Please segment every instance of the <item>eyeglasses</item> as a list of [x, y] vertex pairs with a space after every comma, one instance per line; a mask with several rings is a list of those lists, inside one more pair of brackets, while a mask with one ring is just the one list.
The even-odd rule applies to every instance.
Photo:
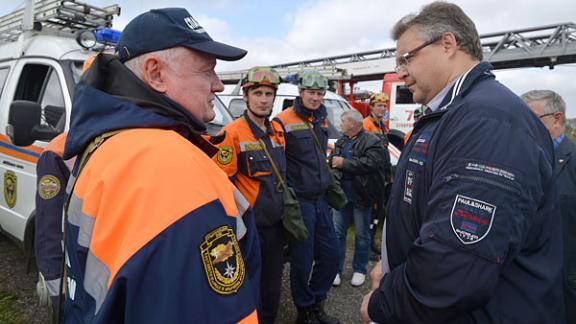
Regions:
[[416, 55], [417, 52], [430, 45], [436, 42], [442, 38], [442, 36], [439, 36], [429, 41], [424, 43], [417, 47], [403, 54], [397, 58], [396, 66], [395, 69], [396, 73], [398, 73], [409, 64], [409, 60]]
[[538, 116], [538, 118], [542, 118], [550, 116], [555, 116], [553, 115], [557, 113], [549, 113], [542, 115]]
[[552, 116], [556, 113], [545, 113], [547, 114], [539, 115], [538, 118], [542, 118], [550, 116]]

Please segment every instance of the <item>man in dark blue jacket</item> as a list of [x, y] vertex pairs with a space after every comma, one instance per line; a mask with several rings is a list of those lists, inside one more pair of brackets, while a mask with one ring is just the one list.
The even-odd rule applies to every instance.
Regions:
[[382, 268], [390, 271], [383, 276], [375, 290], [364, 298], [361, 310], [363, 320], [387, 323], [561, 323], [564, 319], [562, 288], [562, 239], [553, 170], [554, 156], [552, 142], [543, 126], [521, 99], [495, 80], [490, 71], [490, 64], [483, 62], [479, 36], [473, 23], [458, 6], [444, 2], [434, 2], [424, 7], [419, 14], [405, 17], [396, 24], [392, 34], [397, 43], [397, 72], [413, 94], [414, 100], [427, 106], [426, 113], [417, 123], [398, 163], [385, 225]]
[[555, 176], [560, 205], [564, 243], [564, 290], [566, 323], [576, 323], [576, 144], [565, 136], [565, 113], [566, 105], [562, 97], [553, 91], [547, 90], [533, 90], [521, 95], [522, 98], [539, 118], [549, 132], [554, 144], [556, 158], [555, 165]]

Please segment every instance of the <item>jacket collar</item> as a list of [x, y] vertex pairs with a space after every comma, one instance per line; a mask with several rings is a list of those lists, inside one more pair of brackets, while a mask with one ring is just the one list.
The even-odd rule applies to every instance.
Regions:
[[268, 137], [273, 135], [274, 133], [271, 127], [270, 121], [266, 117], [265, 122], [266, 132], [265, 132], [255, 123], [249, 118], [248, 114], [248, 110], [245, 110], [242, 117], [245, 120], [256, 139], [264, 139]]
[[316, 124], [321, 122], [327, 118], [327, 112], [326, 108], [323, 103], [317, 110], [309, 110], [305, 108], [301, 101], [301, 99], [298, 95], [295, 100], [293, 106], [294, 110], [299, 116], [312, 123]]

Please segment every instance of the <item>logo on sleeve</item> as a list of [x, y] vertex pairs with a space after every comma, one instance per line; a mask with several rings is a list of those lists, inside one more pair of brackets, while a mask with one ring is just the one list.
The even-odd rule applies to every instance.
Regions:
[[217, 159], [219, 163], [224, 165], [229, 164], [232, 160], [233, 151], [232, 147], [228, 146], [221, 146], [217, 154]]
[[472, 244], [480, 241], [487, 236], [491, 228], [496, 210], [496, 206], [477, 199], [466, 197], [458, 194], [455, 199], [450, 217], [451, 225], [454, 232], [460, 241], [464, 244]]
[[200, 246], [202, 262], [209, 285], [216, 292], [222, 295], [229, 295], [237, 292], [244, 280], [245, 276], [245, 266], [237, 240], [233, 230], [227, 226], [222, 226], [204, 236], [204, 241]]
[[38, 184], [38, 193], [41, 198], [47, 200], [51, 199], [58, 195], [60, 191], [61, 186], [60, 182], [58, 178], [52, 175], [44, 175], [40, 180]]

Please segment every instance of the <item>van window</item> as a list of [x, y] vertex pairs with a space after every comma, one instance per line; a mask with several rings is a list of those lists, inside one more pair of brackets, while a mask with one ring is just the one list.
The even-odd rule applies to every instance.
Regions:
[[327, 110], [328, 118], [329, 122], [339, 131], [341, 131], [340, 125], [341, 123], [340, 117], [343, 112], [350, 108], [338, 100], [330, 99], [324, 99], [323, 102]]
[[228, 108], [233, 118], [237, 118], [241, 117], [244, 111], [247, 107], [245, 101], [242, 99], [232, 99], [229, 104]]
[[47, 82], [41, 101], [41, 106], [44, 107], [48, 105], [63, 107], [65, 106], [64, 100], [64, 96], [63, 96], [61, 84], [59, 80], [58, 75], [55, 70], [51, 69], [50, 75]]
[[41, 92], [48, 73], [50, 69], [50, 67], [46, 65], [36, 64], [28, 64], [23, 68], [14, 98], [14, 100], [26, 100], [35, 102], [39, 102]]
[[0, 97], [1, 97], [6, 80], [8, 76], [9, 70], [8, 66], [4, 68], [0, 68]]
[[285, 110], [287, 108], [292, 107], [294, 103], [294, 99], [284, 99], [283, 101], [282, 110]]
[[41, 120], [42, 124], [54, 127], [61, 131], [64, 129], [65, 120], [60, 118], [65, 118], [65, 103], [60, 80], [56, 70], [47, 65], [39, 64], [27, 64], [23, 68], [14, 98], [14, 100], [23, 100], [32, 101], [40, 104], [42, 111]]
[[403, 85], [398, 85], [396, 89], [396, 104], [412, 104], [414, 103], [412, 94], [409, 90], [407, 86]]

